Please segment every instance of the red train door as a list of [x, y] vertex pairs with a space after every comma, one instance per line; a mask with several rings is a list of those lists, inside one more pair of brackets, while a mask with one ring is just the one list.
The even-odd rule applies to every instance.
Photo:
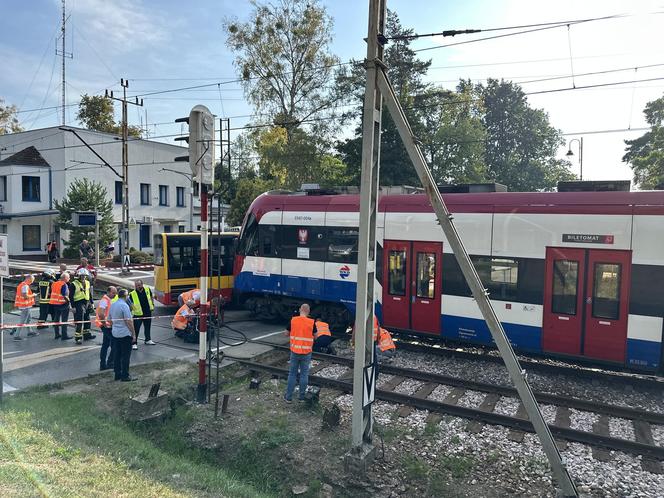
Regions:
[[583, 324], [583, 316], [585, 261], [585, 250], [581, 249], [548, 247], [546, 251], [545, 281], [542, 342], [542, 346], [545, 351], [576, 355], [580, 355], [581, 351]]
[[585, 329], [584, 354], [588, 357], [624, 363], [627, 334], [631, 257], [631, 251], [590, 250], [588, 255], [586, 292]]
[[442, 243], [430, 242], [413, 242], [412, 256], [411, 321], [411, 329], [421, 332], [439, 334], [441, 329], [441, 293], [442, 271]]
[[388, 328], [393, 327], [421, 332], [439, 334], [440, 330], [442, 267], [442, 243], [430, 242], [386, 241], [383, 250], [383, 294], [382, 307], [383, 325]]
[[626, 344], [630, 277], [631, 251], [596, 250], [548, 247], [546, 254], [546, 263], [542, 346], [544, 351], [586, 356], [595, 359], [619, 362], [624, 362]]
[[411, 253], [411, 243], [403, 241], [384, 241], [383, 252], [384, 269], [383, 273], [382, 324], [386, 327], [405, 329], [410, 329], [410, 304], [411, 296], [409, 283], [411, 279], [410, 265]]

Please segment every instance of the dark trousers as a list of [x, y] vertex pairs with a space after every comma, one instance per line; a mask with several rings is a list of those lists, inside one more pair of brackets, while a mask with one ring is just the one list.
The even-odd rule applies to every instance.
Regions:
[[114, 363], [113, 359], [112, 338], [111, 327], [101, 327], [101, 331], [103, 335], [103, 339], [101, 348], [100, 353], [100, 365], [103, 369]]
[[[39, 303], [39, 317], [38, 322], [46, 322], [50, 314], [52, 321], [55, 321], [53, 310], [53, 307], [48, 303]], [[47, 325], [38, 325], [37, 329], [42, 329], [47, 328]]]
[[77, 322], [86, 321], [85, 325], [84, 323], [76, 323], [75, 327], [75, 332], [74, 336], [77, 340], [83, 338], [83, 330], [85, 330], [85, 334], [89, 334], [91, 326], [90, 321], [89, 323], [90, 318], [89, 301], [85, 300], [81, 300], [74, 303], [74, 320]]
[[125, 336], [127, 337], [117, 338], [113, 337], [112, 342], [113, 359], [114, 365], [115, 380], [125, 379], [129, 377], [129, 366], [132, 347], [132, 336]]
[[[63, 304], [61, 305], [54, 305], [52, 308], [52, 314], [54, 321], [59, 322], [64, 322], [69, 320], [69, 312], [70, 308], [69, 304]], [[67, 337], [67, 324], [59, 325], [54, 325], [54, 330], [57, 337], [60, 333], [63, 339]]]
[[152, 324], [151, 316], [151, 312], [147, 313], [144, 313], [143, 316], [134, 318], [133, 322], [136, 335], [136, 343], [137, 343], [140, 331], [142, 325], [144, 328], [144, 340], [147, 341], [151, 340], [151, 322]]
[[334, 339], [330, 336], [325, 335], [319, 337], [314, 341], [313, 350], [315, 352], [321, 352], [325, 353], [329, 351], [328, 348]]

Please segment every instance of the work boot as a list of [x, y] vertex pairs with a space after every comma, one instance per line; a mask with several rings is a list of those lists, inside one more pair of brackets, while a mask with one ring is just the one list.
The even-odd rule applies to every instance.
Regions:
[[108, 369], [107, 365], [103, 362], [100, 362], [100, 371], [103, 371]]
[[79, 338], [75, 338], [75, 342], [77, 345], [81, 345], [83, 341]]
[[60, 338], [61, 338], [62, 341], [70, 340], [74, 338], [66, 334], [62, 334]]
[[87, 333], [85, 335], [84, 333], [83, 340], [86, 341], [91, 340], [96, 338], [96, 336], [95, 334]]

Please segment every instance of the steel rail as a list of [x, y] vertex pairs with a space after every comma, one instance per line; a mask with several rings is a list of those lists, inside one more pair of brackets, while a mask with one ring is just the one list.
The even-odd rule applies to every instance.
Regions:
[[[487, 412], [480, 410], [427, 399], [421, 399], [409, 395], [377, 389], [375, 393], [377, 399], [393, 403], [401, 404], [424, 410], [451, 415], [495, 425], [499, 425], [531, 433], [535, 432], [533, 425], [528, 420], [492, 412]], [[558, 438], [590, 445], [647, 457], [658, 460], [664, 460], [664, 447], [631, 441], [574, 429], [547, 424], [553, 435]], [[309, 382], [315, 385], [332, 388], [348, 393], [352, 393], [352, 383], [323, 377], [315, 375], [309, 375]], [[238, 363], [251, 370], [260, 371], [283, 377], [288, 376], [288, 369], [246, 360], [238, 360]]]

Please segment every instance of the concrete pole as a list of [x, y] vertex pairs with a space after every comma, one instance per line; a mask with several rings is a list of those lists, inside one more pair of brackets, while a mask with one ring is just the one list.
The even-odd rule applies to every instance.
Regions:
[[95, 218], [96, 222], [95, 227], [95, 245], [96, 263], [96, 267], [99, 268], [100, 264], [100, 259], [99, 252], [100, 248], [99, 239], [99, 213], [95, 211]]
[[121, 271], [124, 275], [129, 271], [125, 264], [125, 254], [128, 254], [129, 248], [129, 226], [129, 197], [128, 193], [129, 189], [128, 176], [128, 152], [127, 143], [128, 139], [127, 110], [126, 90], [128, 86], [128, 80], [121, 79], [121, 85], [123, 88], [122, 111], [122, 167], [123, 191], [122, 218], [121, 255]]
[[199, 323], [199, 380], [197, 388], [197, 402], [204, 403], [206, 399], [207, 380], [206, 373], [207, 345], [207, 316], [209, 312], [208, 297], [208, 185], [201, 182], [201, 240], [200, 263], [200, 283], [201, 299]]

